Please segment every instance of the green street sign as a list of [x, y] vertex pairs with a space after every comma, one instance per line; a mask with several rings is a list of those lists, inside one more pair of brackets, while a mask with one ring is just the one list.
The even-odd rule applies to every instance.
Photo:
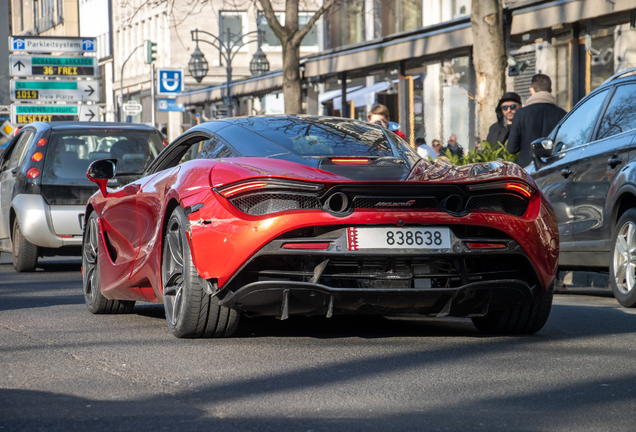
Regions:
[[76, 81], [66, 80], [11, 80], [10, 85], [10, 92], [11, 100], [16, 101], [46, 101], [53, 102], [57, 101], [64, 102], [100, 102], [100, 87], [98, 81], [94, 81], [80, 80]]
[[11, 107], [11, 119], [12, 123], [22, 125], [29, 123], [38, 121], [43, 122], [68, 121], [99, 121], [99, 107], [95, 105], [76, 105], [70, 104], [66, 105], [60, 104], [13, 104]]

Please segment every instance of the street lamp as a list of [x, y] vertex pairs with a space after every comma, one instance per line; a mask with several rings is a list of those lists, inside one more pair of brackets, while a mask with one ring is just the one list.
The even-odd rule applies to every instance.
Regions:
[[[219, 50], [226, 63], [226, 70], [227, 76], [225, 104], [228, 108], [228, 115], [232, 116], [231, 94], [232, 68], [232, 61], [241, 48], [249, 43], [258, 42], [258, 49], [250, 63], [250, 72], [254, 75], [263, 73], [269, 71], [269, 63], [265, 55], [260, 48], [260, 30], [247, 33], [239, 38], [232, 44], [231, 39], [232, 35], [228, 27], [226, 42], [208, 32], [196, 29], [190, 32], [192, 39], [197, 44], [188, 64], [188, 69], [192, 77], [199, 83], [207, 75], [209, 68], [208, 63], [198, 46], [199, 42], [207, 43]], [[247, 42], [242, 42], [244, 37], [252, 35], [256, 34], [258, 38]], [[213, 42], [203, 39], [199, 39], [199, 32], [213, 39]]]

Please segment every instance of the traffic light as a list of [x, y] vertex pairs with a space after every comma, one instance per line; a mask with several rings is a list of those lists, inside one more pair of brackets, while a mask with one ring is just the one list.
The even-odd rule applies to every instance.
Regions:
[[157, 47], [156, 49], [157, 44], [150, 41], [151, 40], [146, 40], [145, 42], [146, 56], [146, 64], [150, 64], [156, 60], [157, 58]]

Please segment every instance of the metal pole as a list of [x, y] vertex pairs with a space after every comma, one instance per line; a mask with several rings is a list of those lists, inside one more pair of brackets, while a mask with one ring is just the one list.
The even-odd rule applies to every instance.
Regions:
[[[231, 53], [228, 48], [227, 53], [227, 65], [226, 69], [227, 73], [227, 89], [226, 93], [228, 106], [228, 117], [233, 117], [233, 112], [231, 100], [231, 84], [232, 76], [231, 57]], [[227, 30], [227, 39], [226, 46], [230, 47], [230, 39], [231, 35], [229, 27]]]
[[156, 123], [155, 102], [155, 66], [154, 62], [150, 65], [152, 66], [151, 77], [151, 118], [152, 126], [156, 128]]
[[124, 68], [126, 64], [130, 59], [137, 49], [141, 48], [144, 44], [141, 44], [134, 49], [123, 63], [121, 68], [120, 81], [120, 92], [119, 99], [120, 107], [119, 112], [118, 121], [122, 122], [123, 100], [123, 76]]

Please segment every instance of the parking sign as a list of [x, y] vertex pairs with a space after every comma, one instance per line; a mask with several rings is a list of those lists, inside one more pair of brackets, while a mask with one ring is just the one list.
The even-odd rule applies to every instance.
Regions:
[[184, 86], [184, 69], [164, 68], [157, 68], [157, 94], [162, 95], [174, 95], [182, 91]]

